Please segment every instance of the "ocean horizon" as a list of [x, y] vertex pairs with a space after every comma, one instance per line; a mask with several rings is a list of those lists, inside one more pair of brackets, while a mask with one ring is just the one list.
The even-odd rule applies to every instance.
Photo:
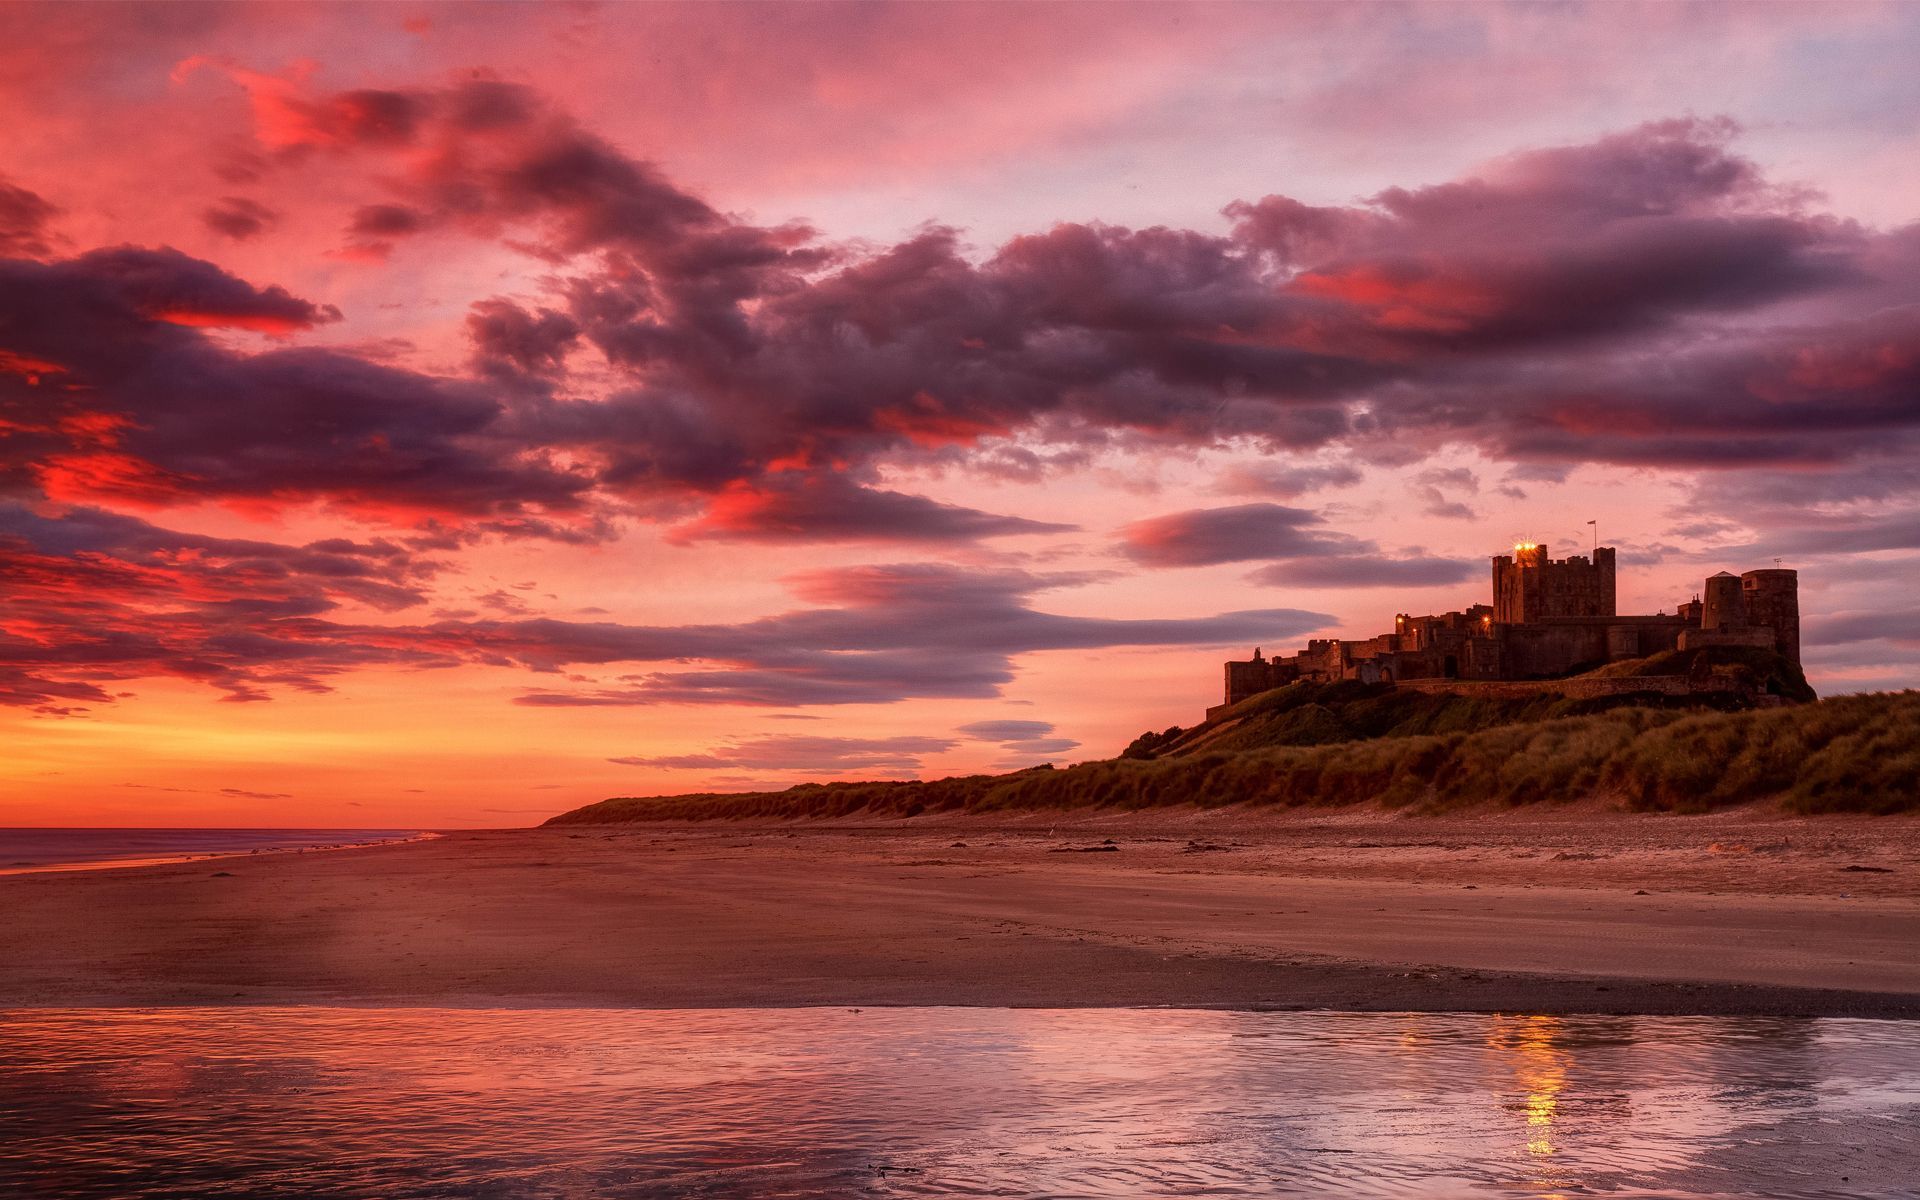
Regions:
[[167, 863], [226, 856], [336, 848], [408, 840], [427, 831], [413, 829], [94, 827], [0, 827], [0, 874], [98, 869]]

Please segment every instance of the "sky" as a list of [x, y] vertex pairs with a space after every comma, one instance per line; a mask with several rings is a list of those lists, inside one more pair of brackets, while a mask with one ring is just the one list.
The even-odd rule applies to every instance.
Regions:
[[1797, 568], [1809, 679], [1824, 694], [1920, 684], [1920, 9], [1910, 5], [443, 5], [0, 5], [0, 528], [0, 825], [447, 826], [523, 825], [603, 796], [777, 787], [812, 779], [930, 776], [1099, 758], [1218, 702], [1221, 661], [1487, 600], [1488, 557], [1519, 541], [1619, 547], [1621, 611], [1670, 611], [1718, 569]]

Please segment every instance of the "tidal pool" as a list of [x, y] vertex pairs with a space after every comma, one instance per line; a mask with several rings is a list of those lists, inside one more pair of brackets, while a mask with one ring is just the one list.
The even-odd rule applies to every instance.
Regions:
[[31, 1197], [292, 1197], [415, 1198], [947, 1195], [1046, 1197], [1225, 1196], [1920, 1196], [1920, 1025], [1840, 1020], [919, 1008], [671, 1011], [515, 1009], [219, 1008], [0, 1012], [0, 1195]]

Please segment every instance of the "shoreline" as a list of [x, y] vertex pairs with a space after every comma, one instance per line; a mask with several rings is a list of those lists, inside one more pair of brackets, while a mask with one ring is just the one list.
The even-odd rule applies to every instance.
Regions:
[[909, 1006], [1920, 1018], [1920, 826], [1908, 819], [1628, 816], [1567, 808], [1546, 817], [1409, 818], [1373, 814], [1117, 813], [825, 823], [567, 827], [444, 833], [437, 838], [340, 847], [357, 853], [247, 855], [125, 870], [31, 873], [0, 878], [0, 1007], [298, 1005], [665, 1009]]
[[270, 855], [284, 855], [339, 851], [428, 841], [443, 836], [441, 831], [421, 830], [403, 838], [223, 851], [219, 850], [139, 857], [61, 861], [30, 865], [0, 866], [0, 877], [129, 869], [186, 864], [234, 858], [252, 859]]
[[665, 1014], [910, 1012], [974, 1013], [1007, 1012], [1241, 1013], [1262, 1016], [1470, 1017], [1505, 1018], [1699, 1020], [1710, 1021], [1855, 1022], [1901, 1026], [1920, 1020], [1920, 1011], [1870, 1002], [1856, 1010], [1827, 1005], [1793, 1011], [1775, 1011], [1740, 1005], [1666, 1008], [1520, 1006], [1467, 1006], [1358, 1007], [1229, 1003], [1071, 1003], [825, 1002], [754, 1004], [650, 1005], [607, 1003], [521, 1003], [437, 1000], [430, 1002], [403, 1002], [342, 998], [293, 1002], [0, 1005], [0, 1018], [41, 1014], [221, 1012], [379, 1012]]

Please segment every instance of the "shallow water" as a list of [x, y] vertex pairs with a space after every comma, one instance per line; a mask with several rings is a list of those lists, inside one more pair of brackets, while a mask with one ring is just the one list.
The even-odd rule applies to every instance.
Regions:
[[1920, 1025], [1837, 1020], [1282, 1013], [1139, 1010], [828, 1009], [679, 1011], [241, 1008], [0, 1012], [0, 1194], [40, 1197], [555, 1197], [957, 1195], [1122, 1197], [1143, 1195], [1566, 1196], [1590, 1194], [1920, 1196]]
[[53, 828], [0, 828], [0, 875], [56, 870], [77, 870], [146, 865], [234, 855], [381, 843], [419, 836], [419, 831], [331, 829]]

